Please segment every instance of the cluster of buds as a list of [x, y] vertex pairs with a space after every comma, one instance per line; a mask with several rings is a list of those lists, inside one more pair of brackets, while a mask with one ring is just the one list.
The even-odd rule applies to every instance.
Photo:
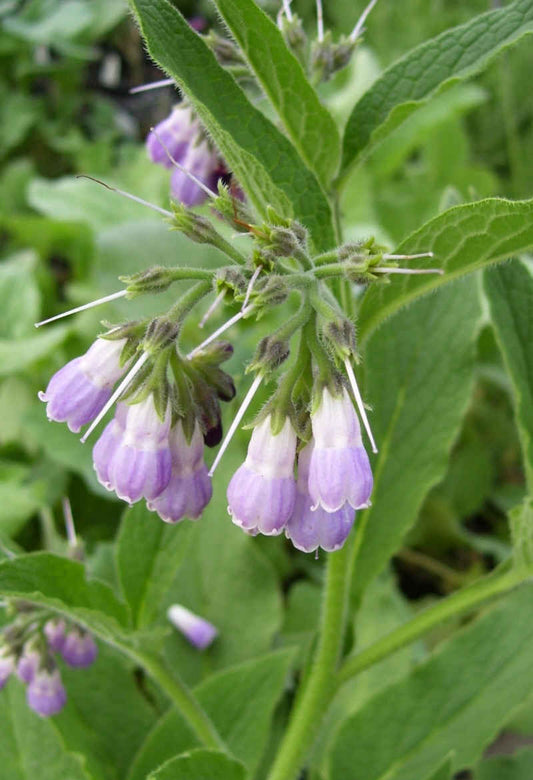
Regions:
[[349, 36], [342, 35], [339, 40], [335, 41], [330, 31], [325, 31], [324, 24], [322, 0], [316, 0], [317, 22], [317, 36], [314, 40], [309, 41], [301, 20], [291, 9], [291, 0], [282, 0], [282, 6], [278, 16], [278, 24], [287, 45], [300, 62], [312, 81], [318, 83], [329, 80], [334, 74], [348, 65], [356, 48], [360, 42], [366, 19], [378, 0], [372, 0], [364, 10]]
[[96, 644], [91, 634], [77, 624], [55, 617], [24, 602], [13, 602], [9, 608], [15, 612], [15, 618], [4, 627], [0, 639], [0, 689], [6, 685], [10, 676], [14, 673], [26, 686], [26, 696], [29, 707], [41, 716], [48, 717], [57, 714], [66, 704], [67, 696], [61, 677], [57, 662], [60, 657], [69, 667], [84, 668], [89, 666], [95, 661], [98, 652]]

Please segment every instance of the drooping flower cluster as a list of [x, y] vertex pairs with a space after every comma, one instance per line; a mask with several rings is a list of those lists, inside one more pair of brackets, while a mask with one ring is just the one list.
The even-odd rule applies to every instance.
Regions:
[[331, 552], [342, 547], [354, 523], [356, 510], [368, 506], [373, 483], [369, 459], [363, 446], [357, 414], [345, 389], [337, 397], [325, 386], [317, 409], [311, 416], [312, 438], [301, 450], [298, 457], [298, 479], [294, 478], [297, 436], [287, 416], [280, 431], [272, 430], [272, 418], [268, 415], [253, 431], [245, 463], [237, 470], [228, 487], [228, 508], [234, 523], [253, 534], [277, 535], [284, 532], [298, 549], [308, 552], [321, 548]]
[[[218, 365], [233, 353], [228, 344], [220, 342], [185, 363], [172, 348], [152, 366], [152, 379], [132, 398], [118, 403], [113, 419], [108, 423], [93, 449], [94, 466], [98, 480], [106, 488], [131, 505], [144, 498], [150, 510], [157, 512], [165, 522], [175, 523], [186, 517], [197, 520], [212, 497], [212, 486], [204, 460], [204, 442], [211, 446], [218, 443], [222, 435], [220, 400], [231, 400], [235, 392], [232, 380]], [[66, 422], [72, 430], [101, 417], [112, 399], [114, 383], [130, 368], [132, 351], [131, 337], [115, 339], [99, 338], [84, 355], [71, 361], [52, 377], [46, 391], [39, 396], [47, 405], [47, 414], [50, 420]], [[178, 381], [170, 382], [168, 366]]]
[[218, 181], [226, 172], [219, 155], [210, 142], [192, 109], [186, 102], [181, 102], [172, 110], [171, 114], [150, 131], [146, 141], [146, 147], [150, 158], [156, 163], [173, 170], [171, 177], [171, 192], [174, 198], [187, 206], [201, 205], [207, 199], [207, 194], [195, 179], [212, 191], [216, 192]]
[[84, 668], [89, 666], [96, 660], [98, 648], [91, 634], [76, 624], [50, 615], [25, 603], [21, 604], [13, 603], [13, 609], [19, 610], [15, 619], [4, 628], [0, 637], [0, 689], [6, 685], [10, 676], [14, 673], [26, 686], [26, 696], [29, 707], [43, 717], [55, 715], [64, 708], [67, 699], [67, 695], [57, 663], [58, 656], [69, 666], [76, 668]]

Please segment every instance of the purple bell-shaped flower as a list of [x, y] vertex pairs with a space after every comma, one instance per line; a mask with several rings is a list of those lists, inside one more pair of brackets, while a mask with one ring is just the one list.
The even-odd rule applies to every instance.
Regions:
[[143, 400], [131, 405], [119, 405], [114, 421], [115, 425], [109, 424], [93, 450], [93, 458], [99, 481], [109, 490], [114, 490], [119, 497], [131, 504], [143, 498], [151, 501], [161, 494], [170, 481], [172, 465], [168, 439], [170, 424], [170, 413], [168, 409], [164, 420], [161, 420], [155, 408], [152, 394]]
[[169, 444], [172, 461], [172, 470], [170, 480], [165, 489], [155, 499], [148, 502], [148, 509], [157, 512], [163, 521], [170, 523], [176, 523], [185, 517], [196, 520], [202, 513], [212, 496], [212, 486], [203, 457], [204, 449], [203, 435], [197, 422], [190, 443], [186, 440], [180, 420], [169, 433]]
[[39, 392], [39, 398], [47, 404], [47, 415], [49, 420], [67, 423], [71, 431], [78, 432], [82, 426], [94, 419], [111, 396], [113, 386], [126, 370], [120, 363], [120, 356], [126, 341], [125, 339], [113, 340], [98, 338], [85, 354], [68, 362], [51, 379], [45, 392]]
[[[206, 140], [202, 139], [197, 143], [189, 145], [182, 162], [183, 167], [191, 173], [209, 189], [216, 192], [220, 169], [219, 157]], [[201, 187], [181, 169], [177, 168], [173, 171], [171, 178], [171, 193], [174, 198], [189, 207], [200, 205], [206, 200], [207, 195]]]
[[271, 418], [269, 414], [253, 431], [249, 445], [246, 460], [233, 476], [227, 490], [228, 506], [233, 522], [248, 532], [259, 532], [266, 535], [276, 535], [281, 533], [293, 511], [296, 494], [296, 486], [294, 476], [294, 464], [296, 445], [296, 435], [288, 418], [285, 421], [282, 430], [274, 436], [271, 427]]
[[329, 512], [319, 506], [315, 509], [312, 508], [312, 500], [308, 491], [309, 468], [314, 446], [312, 441], [301, 450], [298, 459], [298, 468], [297, 491], [294, 509], [285, 529], [285, 534], [297, 549], [306, 552], [316, 551], [319, 547], [328, 552], [334, 552], [342, 547], [354, 523], [355, 517], [355, 511], [347, 502], [337, 511]]
[[314, 509], [320, 507], [329, 512], [334, 512], [340, 509], [347, 503], [356, 510], [368, 506], [373, 485], [373, 480], [368, 456], [362, 442], [359, 420], [347, 391], [343, 389], [341, 396], [335, 396], [325, 386], [318, 409], [311, 415], [314, 445], [310, 461], [308, 487]]

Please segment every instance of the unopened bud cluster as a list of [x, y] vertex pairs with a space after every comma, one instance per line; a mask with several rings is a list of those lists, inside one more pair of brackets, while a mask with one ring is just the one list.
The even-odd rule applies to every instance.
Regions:
[[26, 686], [26, 696], [29, 707], [41, 716], [48, 717], [56, 714], [62, 710], [67, 700], [67, 693], [63, 684], [58, 660], [71, 667], [82, 668], [90, 666], [96, 659], [98, 652], [97, 646], [91, 634], [77, 624], [24, 603], [13, 602], [10, 606], [11, 611], [15, 613], [15, 617], [5, 625], [0, 636], [0, 689], [4, 687], [12, 675], [18, 677]]

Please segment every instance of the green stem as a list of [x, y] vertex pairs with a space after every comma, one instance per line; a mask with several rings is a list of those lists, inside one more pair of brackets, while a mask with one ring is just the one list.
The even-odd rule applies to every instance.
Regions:
[[327, 576], [323, 601], [318, 647], [308, 676], [299, 692], [296, 703], [291, 714], [289, 725], [273, 766], [268, 776], [268, 780], [295, 780], [304, 764], [306, 756], [313, 743], [328, 706], [335, 692], [335, 674], [343, 642], [346, 612], [348, 586], [350, 579], [350, 562], [349, 545], [339, 551], [328, 555]]
[[204, 746], [210, 748], [227, 752], [227, 747], [210, 719], [194, 696], [184, 683], [176, 677], [175, 673], [171, 674], [157, 658], [119, 642], [116, 646], [127, 655], [144, 670], [170, 699]]
[[208, 280], [198, 282], [187, 291], [168, 312], [166, 317], [174, 322], [178, 322], [184, 319], [196, 304], [212, 290], [212, 275], [210, 275]]
[[170, 269], [172, 278], [172, 281], [188, 280], [192, 280], [196, 279], [201, 280], [211, 280], [214, 275], [214, 271], [206, 269], [179, 266]]
[[503, 574], [492, 574], [438, 602], [433, 606], [424, 610], [413, 619], [347, 660], [341, 668], [336, 680], [340, 686], [354, 676], [384, 659], [400, 649], [412, 643], [446, 620], [472, 610], [487, 601], [505, 593], [528, 579], [528, 573], [515, 568]]

